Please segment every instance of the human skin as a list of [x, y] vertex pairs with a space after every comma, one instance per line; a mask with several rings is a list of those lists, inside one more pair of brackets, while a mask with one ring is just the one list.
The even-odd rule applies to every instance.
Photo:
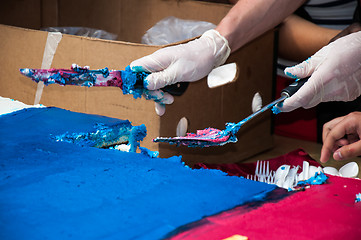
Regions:
[[259, 0], [239, 0], [232, 8], [226, 16], [224, 17], [216, 28], [219, 33], [227, 39], [232, 52], [233, 52], [264, 33], [272, 29], [282, 22], [287, 17], [290, 15], [306, 1], [304, 0], [269, 0], [265, 1]]
[[279, 56], [286, 59], [298, 62], [302, 61], [306, 59], [314, 54], [324, 46], [328, 44], [330, 40], [340, 33], [340, 30], [332, 29], [324, 27], [319, 26], [296, 15], [292, 14], [283, 21], [279, 28]]
[[[278, 27], [277, 26], [279, 39], [278, 49], [278, 53], [280, 57], [293, 61], [302, 61], [315, 53], [324, 46], [328, 44], [330, 40], [334, 39], [336, 35], [340, 34], [340, 30], [333, 29], [320, 26], [302, 18], [294, 14], [289, 15], [291, 16], [286, 17]], [[236, 4], [239, 0], [230, 0], [229, 3]]]
[[361, 155], [361, 142], [360, 138], [361, 134], [361, 112], [353, 112], [348, 115], [336, 118], [326, 123], [323, 127], [323, 145], [321, 151], [321, 156], [320, 161], [324, 163], [328, 161], [331, 156], [332, 155], [335, 160], [344, 160], [359, 156]]
[[338, 39], [339, 38], [346, 36], [346, 35], [360, 31], [361, 31], [361, 23], [357, 22], [354, 23], [350, 25], [339, 33], [329, 41], [332, 42]]

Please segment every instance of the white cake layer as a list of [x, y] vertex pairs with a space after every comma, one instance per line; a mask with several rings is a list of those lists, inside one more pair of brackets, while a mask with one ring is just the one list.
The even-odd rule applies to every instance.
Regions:
[[23, 103], [19, 101], [8, 98], [0, 97], [0, 115], [6, 114], [21, 110], [27, 108], [38, 108], [45, 107], [45, 106], [41, 104], [33, 105], [28, 105]]

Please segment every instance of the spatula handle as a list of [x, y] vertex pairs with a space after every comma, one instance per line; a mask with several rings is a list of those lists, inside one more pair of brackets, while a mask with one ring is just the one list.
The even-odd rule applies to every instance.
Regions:
[[309, 78], [310, 77], [306, 77], [308, 78], [298, 79], [287, 87], [285, 88], [281, 91], [281, 95], [289, 97], [291, 96], [299, 90]]
[[[189, 84], [189, 82], [178, 82], [180, 83], [171, 84], [173, 85], [168, 85], [162, 88], [161, 90], [162, 90], [169, 93], [170, 94], [176, 96], [181, 96], [186, 90]], [[144, 87], [143, 84], [143, 80], [137, 80], [136, 85], [135, 83], [135, 88], [139, 88]]]

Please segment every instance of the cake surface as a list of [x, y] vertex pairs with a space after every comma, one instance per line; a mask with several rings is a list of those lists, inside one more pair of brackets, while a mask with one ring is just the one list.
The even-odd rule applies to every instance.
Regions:
[[[134, 128], [129, 121], [88, 114], [78, 113], [52, 107], [30, 108], [14, 101], [6, 101], [7, 109], [0, 117], [0, 194], [0, 239], [198, 239], [217, 240], [239, 235], [246, 236], [252, 239], [358, 239], [361, 234], [359, 223], [361, 216], [361, 203], [354, 200], [361, 191], [361, 180], [330, 176], [325, 185], [313, 186], [303, 191], [290, 192], [275, 186], [238, 177], [256, 171], [253, 163], [237, 165], [228, 164], [207, 166], [214, 169], [192, 169], [183, 165], [180, 155], [165, 159], [132, 152], [123, 152], [113, 149], [97, 148], [102, 140], [106, 142], [112, 141], [114, 134], [128, 142], [130, 134]], [[318, 164], [303, 150], [296, 150], [288, 154], [269, 160], [274, 168], [284, 164], [298, 164], [303, 161]], [[106, 134], [101, 138], [101, 134], [92, 134], [104, 129], [111, 132], [111, 138]], [[84, 139], [76, 140], [81, 135]]]
[[0, 116], [0, 126], [7, 126], [0, 129], [0, 166], [1, 185], [0, 190], [0, 221], [7, 224], [1, 224], [0, 239], [160, 239], [184, 225], [235, 207], [253, 199], [261, 199], [277, 187], [267, 184], [229, 176], [219, 170], [191, 169], [183, 165], [181, 158], [176, 156], [168, 159], [152, 158], [142, 154], [117, 151], [113, 149], [102, 149], [74, 143], [56, 141], [51, 137], [66, 133], [93, 132], [95, 124], [113, 125], [119, 124], [122, 120], [99, 116], [72, 112], [57, 108], [30, 108]]

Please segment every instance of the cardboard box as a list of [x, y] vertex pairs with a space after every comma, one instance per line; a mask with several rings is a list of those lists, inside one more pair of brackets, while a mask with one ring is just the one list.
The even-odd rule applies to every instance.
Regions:
[[[120, 89], [111, 87], [105, 88], [49, 85], [45, 88], [40, 102], [47, 106], [54, 106], [75, 111], [108, 116], [123, 119], [129, 119], [133, 125], [145, 124], [149, 133], [141, 145], [150, 149], [159, 151], [161, 157], [176, 155], [182, 155], [185, 162], [191, 165], [196, 162], [221, 163], [237, 162], [273, 147], [273, 140], [271, 132], [271, 113], [267, 112], [243, 126], [237, 136], [240, 141], [220, 147], [206, 148], [202, 149], [198, 148], [177, 147], [173, 145], [152, 143], [152, 139], [158, 136], [175, 136], [178, 121], [185, 116], [189, 121], [188, 133], [208, 127], [225, 128], [225, 122], [238, 122], [250, 114], [253, 96], [257, 91], [262, 95], [264, 103], [271, 102], [272, 94], [274, 36], [273, 32], [268, 32], [231, 55], [227, 62], [237, 62], [240, 72], [237, 82], [215, 89], [208, 89], [205, 79], [190, 84], [186, 92], [181, 97], [175, 97], [175, 102], [167, 107], [166, 114], [160, 117], [155, 114], [153, 102], [142, 99], [135, 99], [130, 95], [123, 95]], [[167, 16], [174, 16], [179, 18], [208, 21], [217, 24], [230, 9], [229, 5], [190, 1], [157, 0], [109, 1], [92, 1], [90, 6], [86, 1], [63, 0], [61, 1], [39, 1], [41, 9], [42, 19], [39, 27], [56, 26], [81, 26], [101, 29], [118, 34], [119, 41], [111, 41], [68, 35], [63, 35], [56, 50], [51, 66], [55, 68], [69, 68], [73, 62], [83, 66], [87, 65], [94, 69], [107, 67], [111, 69], [123, 69], [133, 60], [149, 54], [157, 50], [163, 46], [150, 46], [139, 44], [142, 34], [157, 22]], [[32, 104], [34, 100], [37, 84], [20, 74], [18, 68], [40, 68], [43, 60], [43, 55], [48, 35], [47, 32], [4, 25], [0, 25], [0, 95]], [[32, 29], [38, 21], [30, 21]], [[2, 11], [10, 12], [5, 6]]]

